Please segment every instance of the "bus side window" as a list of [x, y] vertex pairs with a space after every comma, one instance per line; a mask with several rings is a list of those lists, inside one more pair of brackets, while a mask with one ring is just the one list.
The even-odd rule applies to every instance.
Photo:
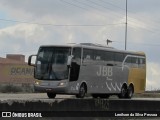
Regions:
[[132, 57], [127, 57], [127, 58], [125, 62], [126, 65], [130, 67], [132, 65], [131, 58]]
[[94, 61], [95, 65], [101, 64], [100, 65], [104, 64], [104, 59], [105, 61], [104, 56], [104, 51], [98, 50], [94, 50]]
[[114, 55], [115, 65], [117, 66], [121, 66], [124, 59], [124, 55], [121, 53], [115, 53]]
[[113, 65], [114, 63], [114, 53], [112, 52], [105, 52], [106, 59], [105, 57], [107, 65]]
[[92, 64], [93, 62], [94, 57], [93, 52], [93, 50], [89, 49], [84, 49], [83, 52], [83, 63]]
[[144, 68], [146, 63], [145, 62], [145, 58], [139, 58], [138, 60], [139, 66], [140, 68]]
[[94, 60], [98, 61], [101, 60], [101, 51], [99, 50], [95, 50], [94, 53]]
[[132, 60], [132, 67], [136, 67], [137, 69], [138, 65], [138, 58], [136, 57], [132, 57], [131, 62]]
[[101, 60], [101, 56], [96, 56], [96, 60], [99, 60], [97, 61]]
[[80, 65], [81, 59], [81, 48], [73, 48], [73, 52], [72, 53], [73, 57], [72, 60], [78, 64]]

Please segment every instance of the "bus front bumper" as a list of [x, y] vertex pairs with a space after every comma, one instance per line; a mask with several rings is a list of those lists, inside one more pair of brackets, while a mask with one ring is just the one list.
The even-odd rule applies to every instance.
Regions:
[[44, 86], [40, 86], [34, 85], [34, 91], [37, 92], [42, 92], [47, 93], [45, 92], [50, 92], [54, 93], [59, 94], [67, 93], [67, 91], [66, 87], [59, 87], [53, 88]]
[[58, 93], [56, 94], [60, 93], [58, 94], [63, 93], [67, 93], [68, 84], [67, 80], [54, 81], [50, 81], [44, 80], [45, 81], [41, 80], [36, 80], [34, 86], [35, 93], [36, 92], [45, 92], [45, 93], [47, 92]]

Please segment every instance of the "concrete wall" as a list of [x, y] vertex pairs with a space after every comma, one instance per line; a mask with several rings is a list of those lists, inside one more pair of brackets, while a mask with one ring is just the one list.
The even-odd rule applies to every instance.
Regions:
[[6, 83], [13, 84], [21, 84], [25, 83], [29, 84], [33, 84], [34, 80], [33, 76], [34, 72], [34, 68], [27, 65], [27, 63], [25, 63], [25, 57], [24, 55], [10, 54], [5, 57], [7, 58], [0, 58], [0, 83], [3, 84], [8, 84]]
[[44, 116], [46, 112], [51, 117], [61, 117], [65, 115], [67, 116], [80, 117], [84, 116], [85, 117], [100, 117], [105, 116], [103, 117], [110, 116], [114, 116], [116, 112], [117, 113], [144, 113], [149, 113], [158, 114], [160, 110], [160, 104], [158, 100], [117, 100], [97, 99], [50, 99], [46, 99], [41, 100], [10, 100], [0, 101], [0, 111], [20, 112], [42, 112]]
[[33, 83], [34, 79], [33, 76], [34, 72], [34, 68], [29, 66], [26, 64], [15, 64], [12, 63], [8, 64], [0, 64], [0, 83], [11, 83], [9, 84], [15, 83], [13, 84], [17, 83], [19, 84], [22, 83]]
[[1, 111], [160, 111], [160, 101], [152, 100], [128, 100], [117, 100], [97, 99], [45, 99], [41, 100], [6, 100], [0, 101], [0, 105]]

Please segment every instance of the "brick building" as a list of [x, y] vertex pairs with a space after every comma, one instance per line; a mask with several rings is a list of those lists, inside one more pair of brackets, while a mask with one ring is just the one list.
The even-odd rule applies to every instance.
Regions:
[[34, 72], [34, 71], [33, 67], [28, 66], [26, 62], [25, 61], [25, 56], [20, 54], [10, 54], [6, 55], [6, 58], [4, 58], [0, 57], [0, 84], [26, 84], [24, 83], [29, 84], [33, 84], [34, 80], [33, 76]]

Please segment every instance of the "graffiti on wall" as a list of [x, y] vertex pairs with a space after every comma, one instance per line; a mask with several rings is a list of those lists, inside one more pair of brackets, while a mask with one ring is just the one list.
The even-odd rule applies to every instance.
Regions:
[[0, 72], [1, 79], [0, 77], [0, 82], [4, 82], [19, 83], [33, 83], [34, 79], [33, 77], [34, 73], [34, 68], [27, 65], [18, 65], [14, 64], [12, 65], [4, 65], [1, 69], [1, 74]]

